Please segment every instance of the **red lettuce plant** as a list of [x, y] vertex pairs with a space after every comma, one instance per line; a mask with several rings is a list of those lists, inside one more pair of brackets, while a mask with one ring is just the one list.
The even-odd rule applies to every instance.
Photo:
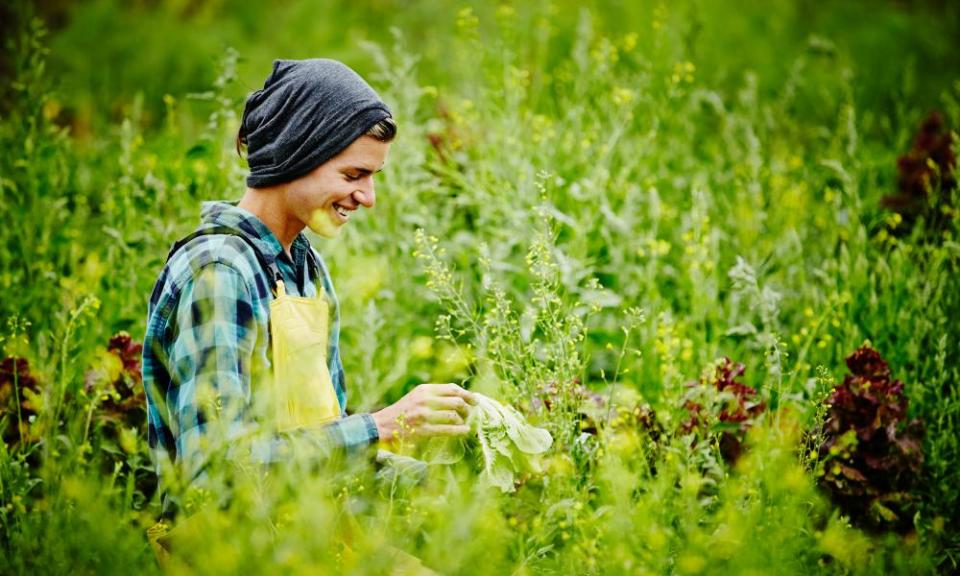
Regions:
[[828, 407], [823, 440], [819, 450], [820, 460], [817, 470], [821, 484], [831, 495], [834, 501], [858, 524], [874, 528], [893, 528], [901, 531], [910, 530], [913, 500], [908, 491], [914, 483], [920, 471], [923, 460], [922, 445], [922, 424], [917, 420], [907, 420], [908, 401], [905, 395], [903, 381], [891, 379], [889, 366], [877, 351], [864, 345], [846, 359], [850, 373], [832, 392], [827, 402]]
[[598, 430], [598, 421], [601, 415], [605, 413], [607, 404], [604, 396], [582, 385], [579, 378], [574, 378], [562, 391], [555, 381], [545, 385], [538, 386], [535, 394], [530, 402], [530, 410], [535, 413], [544, 410], [548, 412], [554, 411], [561, 403], [561, 394], [566, 394], [569, 405], [575, 408], [580, 431], [595, 435]]
[[655, 464], [665, 430], [654, 409], [639, 398], [631, 398], [629, 394], [623, 399], [612, 401], [612, 390], [600, 393], [583, 385], [578, 378], [574, 378], [564, 388], [558, 387], [556, 382], [538, 386], [533, 397], [526, 408], [531, 412], [551, 412], [560, 409], [563, 404], [561, 396], [566, 394], [566, 405], [573, 409], [571, 415], [575, 420], [578, 434], [569, 452], [574, 461], [586, 467], [593, 466], [599, 456], [597, 451], [604, 442], [617, 442], [622, 440], [635, 449], [639, 449], [651, 472], [655, 473]]
[[708, 372], [697, 381], [686, 384], [689, 390], [684, 397], [683, 407], [687, 410], [689, 416], [681, 425], [681, 433], [688, 433], [700, 431], [720, 432], [719, 443], [721, 454], [727, 462], [735, 462], [742, 452], [746, 433], [756, 419], [765, 409], [765, 403], [759, 399], [756, 389], [736, 380], [745, 373], [745, 366], [740, 363], [735, 363], [726, 357], [717, 363], [712, 372]]
[[938, 112], [932, 112], [924, 121], [915, 137], [911, 150], [898, 158], [898, 194], [886, 196], [882, 201], [883, 205], [901, 215], [905, 224], [904, 229], [909, 230], [919, 216], [923, 216], [929, 229], [936, 231], [942, 229], [947, 222], [944, 212], [952, 209], [952, 193], [958, 184], [955, 173], [956, 158], [953, 148], [953, 133], [946, 127], [943, 116]]
[[86, 374], [85, 388], [88, 393], [98, 390], [101, 396], [98, 406], [98, 416], [101, 422], [114, 426], [119, 425], [140, 429], [146, 424], [146, 401], [142, 389], [141, 355], [142, 351], [142, 344], [134, 341], [128, 333], [120, 332], [109, 339], [106, 352], [112, 356], [117, 370], [94, 369]]
[[140, 501], [136, 505], [143, 505], [156, 490], [156, 478], [151, 467], [147, 444], [143, 440], [147, 437], [146, 401], [142, 386], [141, 358], [142, 344], [133, 340], [127, 332], [121, 332], [110, 338], [106, 350], [97, 366], [86, 373], [85, 390], [93, 402], [90, 423], [97, 432], [97, 446], [104, 457], [102, 464], [104, 473], [115, 473], [119, 464], [122, 475], [133, 474]]
[[28, 360], [17, 357], [6, 357], [0, 363], [0, 419], [4, 422], [2, 430], [3, 442], [10, 447], [32, 443], [39, 439], [34, 422], [38, 415], [40, 400], [40, 390], [37, 378], [31, 373]]

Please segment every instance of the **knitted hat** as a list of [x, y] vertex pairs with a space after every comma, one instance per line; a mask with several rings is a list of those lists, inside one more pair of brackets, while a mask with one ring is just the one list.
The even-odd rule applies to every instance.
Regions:
[[254, 92], [247, 98], [242, 120], [241, 133], [247, 144], [250, 173], [246, 184], [251, 187], [265, 187], [290, 181], [302, 176], [341, 152], [378, 122], [392, 115], [390, 110], [371, 87], [354, 71], [341, 62], [327, 59], [276, 60], [263, 88]]

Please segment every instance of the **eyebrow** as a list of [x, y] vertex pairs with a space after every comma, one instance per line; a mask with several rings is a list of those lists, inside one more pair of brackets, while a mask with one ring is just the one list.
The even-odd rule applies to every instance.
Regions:
[[376, 173], [382, 172], [383, 167], [376, 170], [372, 170], [368, 168], [359, 166], [348, 166], [344, 168], [343, 167], [342, 172], [352, 171], [356, 171], [361, 173], [365, 175], [367, 174]]

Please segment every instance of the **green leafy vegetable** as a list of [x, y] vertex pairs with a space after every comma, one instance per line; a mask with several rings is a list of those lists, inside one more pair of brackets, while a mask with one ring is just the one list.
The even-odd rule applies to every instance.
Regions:
[[[523, 472], [540, 472], [539, 463], [533, 457], [546, 451], [552, 444], [552, 437], [549, 431], [530, 425], [516, 409], [478, 393], [473, 393], [479, 402], [471, 411], [468, 421], [477, 438], [482, 465], [481, 480], [488, 485], [495, 486], [506, 492], [513, 492], [515, 474]], [[438, 438], [429, 442], [423, 458], [431, 464], [452, 464], [461, 460], [465, 454], [464, 441]]]

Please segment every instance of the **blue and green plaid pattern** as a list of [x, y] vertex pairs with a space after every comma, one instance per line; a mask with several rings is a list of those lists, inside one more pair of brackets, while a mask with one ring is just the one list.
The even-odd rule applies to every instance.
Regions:
[[[271, 277], [258, 260], [254, 247], [259, 251], [262, 261], [279, 272], [290, 296], [316, 297], [319, 289], [311, 279], [308, 251], [314, 251], [302, 233], [292, 244], [290, 258], [270, 230], [254, 215], [229, 202], [208, 202], [203, 205], [201, 227], [230, 227], [245, 237], [221, 234], [203, 235], [189, 241], [169, 258], [150, 297], [147, 328], [143, 350], [143, 381], [147, 398], [149, 441], [162, 485], [164, 467], [172, 464], [190, 480], [200, 474], [212, 450], [208, 431], [215, 420], [226, 434], [218, 437], [228, 452], [242, 444], [245, 453], [232, 456], [269, 464], [289, 458], [293, 445], [315, 451], [318, 457], [337, 452], [356, 453], [379, 440], [375, 424], [370, 414], [345, 415], [346, 392], [339, 348], [339, 309], [329, 274], [317, 252], [312, 252], [319, 267], [319, 278], [332, 304], [329, 367], [341, 408], [342, 418], [321, 428], [264, 436], [252, 410], [256, 376], [270, 373], [269, 303], [273, 298]], [[240, 440], [258, 438], [249, 444]]]

